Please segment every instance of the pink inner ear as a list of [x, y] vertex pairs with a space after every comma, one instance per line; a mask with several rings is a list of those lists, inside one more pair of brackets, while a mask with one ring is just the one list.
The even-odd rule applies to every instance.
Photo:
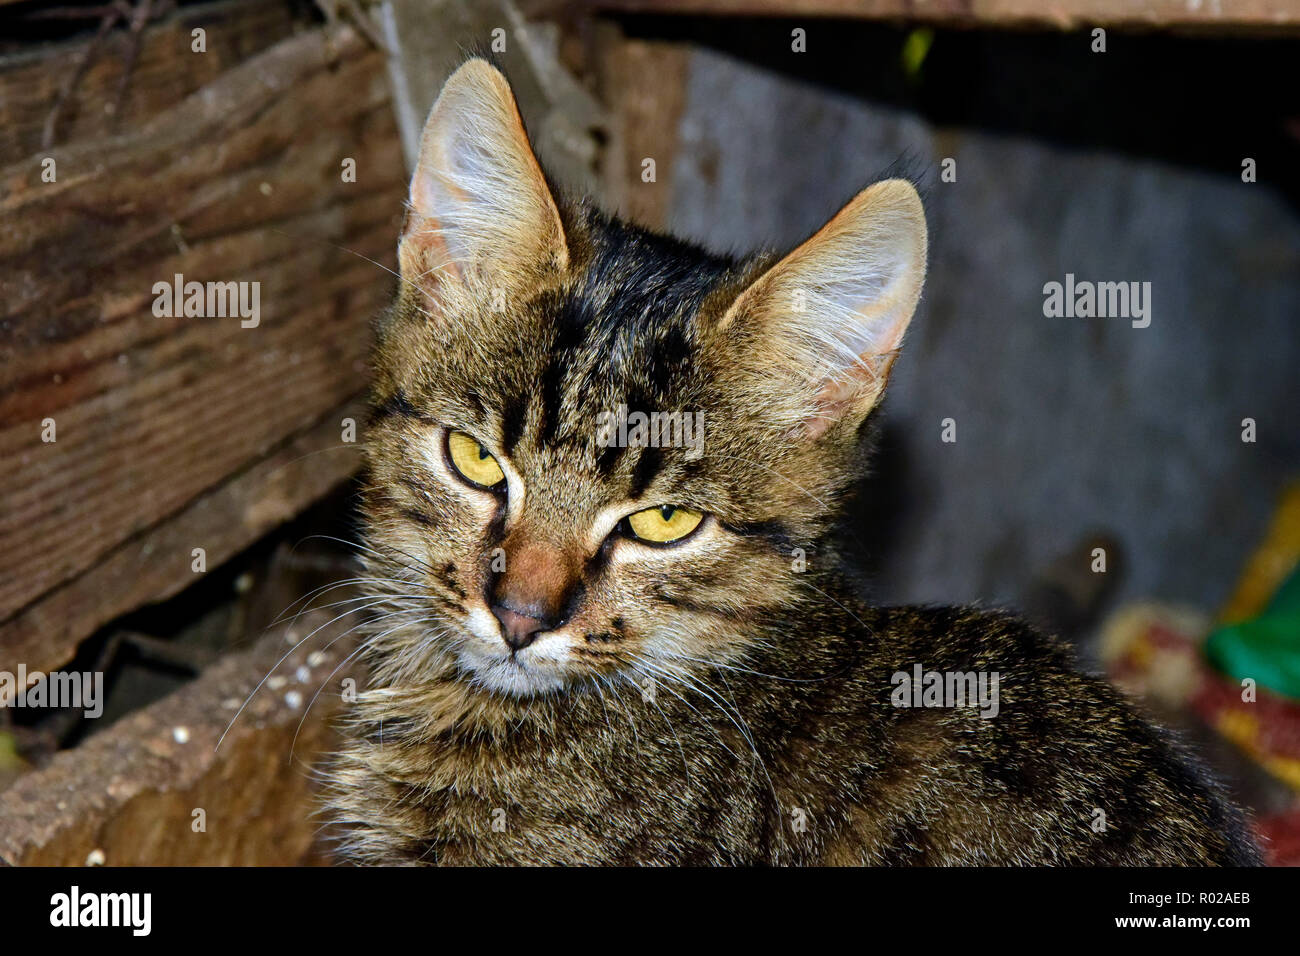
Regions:
[[[438, 170], [447, 166], [447, 144], [427, 132], [418, 166], [411, 180], [410, 203], [402, 237], [402, 259], [403, 275], [411, 281], [429, 280], [434, 272], [454, 278], [463, 278], [462, 269], [449, 242], [448, 220], [457, 204], [465, 204], [470, 197], [452, 178], [440, 175]], [[408, 276], [405, 250], [409, 247], [412, 257], [413, 272]]]
[[804, 431], [807, 437], [814, 439], [819, 438], [834, 424], [855, 409], [868, 412], [880, 399], [897, 352], [896, 348], [886, 352], [865, 354], [858, 362], [846, 369], [841, 377], [827, 380], [817, 393], [813, 401], [814, 413], [804, 422]]
[[[435, 272], [440, 276], [445, 275], [455, 278], [461, 278], [460, 269], [451, 254], [442, 230], [436, 226], [436, 222], [420, 215], [413, 209], [408, 212], [407, 221], [399, 247], [399, 264], [402, 277], [407, 281], [417, 284], [428, 281]], [[426, 228], [431, 223], [433, 228]]]
[[885, 289], [878, 302], [855, 310], [858, 320], [856, 331], [859, 339], [852, 347], [859, 350], [858, 360], [823, 382], [813, 401], [815, 411], [804, 425], [808, 435], [815, 438], [825, 433], [835, 421], [855, 410], [864, 415], [879, 402], [910, 319], [911, 311], [900, 306], [897, 290]]

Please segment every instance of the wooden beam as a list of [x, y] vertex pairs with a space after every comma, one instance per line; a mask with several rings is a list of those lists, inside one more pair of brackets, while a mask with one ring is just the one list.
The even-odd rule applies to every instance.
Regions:
[[48, 765], [23, 775], [0, 795], [0, 864], [82, 866], [95, 862], [111, 865], [288, 865], [321, 861], [324, 848], [317, 843], [316, 799], [310, 767], [334, 747], [329, 721], [342, 705], [342, 679], [350, 673], [344, 661], [353, 646], [346, 636], [331, 645], [346, 629], [344, 623], [325, 627], [277, 667], [276, 662], [292, 649], [285, 637], [301, 640], [333, 616], [321, 610], [275, 630], [248, 651], [227, 656], [175, 693], [91, 736], [76, 748], [57, 754]]
[[903, 21], [943, 27], [1038, 28], [1075, 29], [1096, 26], [1105, 27], [1275, 31], [1300, 27], [1300, 5], [1291, 0], [1078, 0], [576, 0], [530, 0], [523, 6], [531, 17], [571, 13], [576, 7], [587, 12], [725, 16], [837, 17]]
[[[381, 55], [347, 29], [331, 36], [317, 30], [283, 41], [127, 134], [56, 148], [57, 180], [44, 183], [40, 153], [0, 170], [0, 371], [0, 670], [41, 661], [46, 669], [70, 658], [77, 641], [131, 604], [165, 596], [194, 581], [188, 563], [192, 549], [212, 547], [211, 567], [326, 491], [356, 466], [352, 450], [313, 455], [311, 469], [293, 466], [285, 456], [340, 445], [341, 424], [331, 417], [365, 386], [369, 323], [391, 296], [393, 255], [406, 183]], [[188, 281], [260, 283], [260, 318], [253, 328], [236, 317], [156, 316], [154, 285], [178, 274]], [[356, 182], [344, 182], [340, 173], [344, 159], [356, 160]], [[42, 441], [52, 419], [56, 441]]]
[[[140, 33], [139, 49], [119, 105], [117, 95], [123, 81], [131, 38], [126, 29], [118, 28], [107, 35], [66, 100], [55, 126], [55, 144], [98, 138], [128, 130], [178, 102], [248, 58], [291, 36], [295, 25], [289, 5], [258, 0], [227, 0], [182, 9]], [[67, 21], [87, 31], [73, 40], [22, 50], [0, 58], [0, 165], [39, 151], [44, 129], [58, 96], [90, 46], [96, 20]], [[203, 29], [205, 52], [193, 52], [192, 30]], [[14, 31], [17, 12], [4, 12], [5, 26]]]
[[[625, 38], [615, 25], [603, 23], [599, 36], [597, 70], [601, 94], [610, 107], [612, 137], [606, 163], [606, 192], [619, 214], [653, 229], [668, 229], [672, 196], [674, 161], [677, 150], [679, 125], [685, 105], [689, 50], [683, 44]], [[647, 160], [654, 160], [654, 176], [651, 181], [645, 174]]]
[[296, 514], [305, 503], [323, 497], [354, 473], [360, 463], [360, 445], [340, 443], [341, 422], [347, 418], [361, 422], [365, 407], [359, 397], [328, 412], [318, 425], [291, 437], [283, 445], [225, 483], [202, 494], [178, 512], [116, 546], [89, 569], [46, 594], [0, 627], [0, 658], [11, 673], [20, 661], [30, 670], [47, 672], [64, 664], [80, 639], [108, 621], [144, 604], [172, 597], [200, 577], [192, 571], [192, 548], [203, 547], [209, 567], [215, 567]]

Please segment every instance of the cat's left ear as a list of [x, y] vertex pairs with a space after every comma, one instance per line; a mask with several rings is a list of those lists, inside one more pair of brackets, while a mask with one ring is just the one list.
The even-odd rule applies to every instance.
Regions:
[[426, 122], [411, 187], [407, 221], [398, 250], [403, 279], [427, 286], [447, 279], [479, 287], [509, 286], [561, 272], [567, 267], [568, 253], [560, 216], [546, 180], [530, 146], [514, 96], [505, 77], [486, 61], [477, 57], [466, 62], [448, 78]]
[[857, 195], [826, 226], [765, 272], [739, 295], [720, 321], [717, 330], [743, 344], [744, 362], [754, 373], [750, 385], [768, 392], [761, 404], [780, 410], [793, 429], [815, 438], [841, 423], [855, 428], [881, 398], [889, 372], [920, 296], [926, 269], [927, 232], [922, 203], [910, 182], [896, 179], [878, 182]]

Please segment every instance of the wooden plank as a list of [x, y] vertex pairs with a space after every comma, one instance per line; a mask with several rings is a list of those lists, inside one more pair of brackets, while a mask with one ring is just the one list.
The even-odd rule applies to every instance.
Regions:
[[[62, 110], [56, 128], [56, 144], [107, 136], [117, 130], [128, 130], [188, 96], [229, 69], [291, 35], [295, 26], [289, 5], [251, 0], [227, 0], [182, 9], [141, 33], [139, 49], [116, 116], [113, 112], [128, 56], [130, 36], [123, 28], [108, 33]], [[41, 149], [42, 133], [56, 99], [90, 43], [96, 20], [68, 21], [88, 30], [75, 40], [0, 57], [0, 163], [12, 161]], [[204, 29], [206, 52], [193, 52], [191, 30]], [[17, 12], [0, 13], [11, 32], [16, 32], [21, 21]]]
[[571, 13], [576, 8], [592, 12], [698, 15], [803, 16], [887, 19], [951, 27], [1040, 27], [1072, 29], [1094, 26], [1148, 28], [1191, 28], [1272, 31], [1300, 27], [1300, 5], [1294, 0], [1115, 0], [576, 0], [527, 0], [523, 7], [530, 16], [541, 16]]
[[[615, 26], [606, 24], [599, 34], [597, 74], [603, 97], [610, 107], [612, 134], [606, 169], [606, 191], [620, 214], [651, 229], [669, 228], [668, 215], [671, 207], [673, 162], [677, 150], [679, 125], [685, 102], [689, 49], [678, 43], [624, 38]], [[647, 182], [643, 175], [645, 159], [654, 159], [655, 180]]]
[[360, 423], [365, 407], [359, 397], [329, 412], [317, 426], [291, 437], [280, 448], [220, 486], [204, 494], [154, 528], [121, 543], [88, 570], [45, 595], [3, 624], [0, 633], [0, 668], [14, 672], [17, 662], [46, 673], [65, 663], [78, 641], [104, 623], [145, 603], [170, 598], [199, 577], [191, 570], [193, 547], [203, 547], [209, 569], [217, 566], [300, 511], [304, 503], [323, 497], [354, 473], [360, 462], [360, 445], [340, 443], [341, 422], [348, 417]]
[[[55, 756], [48, 765], [25, 775], [0, 794], [0, 864], [84, 866], [92, 855], [106, 865], [290, 865], [321, 860], [313, 780], [308, 769], [334, 746], [329, 721], [342, 705], [341, 680], [350, 673], [350, 664], [338, 668], [353, 648], [348, 636], [330, 644], [347, 629], [343, 622], [324, 628], [277, 667], [277, 661], [292, 649], [285, 636], [301, 640], [333, 616], [323, 611], [310, 614], [267, 635], [250, 650], [225, 657], [182, 689]], [[270, 677], [236, 720], [237, 709], [265, 675]]]
[[[97, 585], [109, 588], [131, 564], [123, 547], [144, 548], [152, 538], [189, 553], [210, 526], [196, 519], [162, 537], [161, 524], [209, 495], [213, 514], [242, 507], [262, 514], [223, 535], [216, 556], [231, 552], [322, 492], [320, 481], [284, 488], [269, 478], [233, 482], [294, 437], [319, 426], [321, 442], [331, 426], [324, 417], [364, 388], [369, 322], [392, 294], [391, 268], [405, 181], [381, 57], [348, 29], [327, 38], [317, 30], [280, 43], [127, 135], [56, 149], [58, 182], [41, 183], [38, 156], [0, 170], [0, 361], [0, 667], [17, 661], [10, 651], [47, 637], [45, 661], [69, 658], [74, 641], [118, 612], [120, 603], [106, 597], [98, 613], [89, 604]], [[245, 329], [238, 318], [156, 317], [153, 287], [176, 274], [198, 281], [260, 282], [260, 323]], [[175, 575], [175, 554], [168, 553], [130, 600], [173, 593], [194, 578]], [[61, 588], [75, 609], [56, 643], [44, 629], [60, 615], [59, 602], [41, 601]], [[114, 567], [74, 589], [64, 586], [104, 562]], [[343, 183], [339, 166], [345, 157], [357, 160], [357, 182]], [[41, 422], [55, 420], [57, 441], [43, 443]], [[269, 488], [280, 498], [273, 507], [263, 505]]]

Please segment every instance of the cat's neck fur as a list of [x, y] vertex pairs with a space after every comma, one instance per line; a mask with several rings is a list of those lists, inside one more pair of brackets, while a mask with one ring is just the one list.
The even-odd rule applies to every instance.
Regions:
[[[783, 809], [814, 803], [825, 811], [827, 797], [807, 782], [834, 777], [832, 751], [816, 756], [790, 746], [791, 736], [818, 719], [824, 695], [833, 693], [852, 657], [872, 653], [874, 611], [852, 597], [837, 575], [808, 572], [800, 599], [782, 614], [761, 621], [737, 620], [731, 626], [744, 636], [749, 652], [707, 674], [663, 662], [641, 669], [639, 678], [580, 686], [561, 694], [517, 698], [477, 687], [448, 660], [437, 678], [409, 687], [381, 682], [383, 689], [362, 696], [355, 715], [354, 737], [365, 741], [366, 774], [384, 778], [393, 802], [394, 832], [374, 850], [391, 862], [395, 843], [409, 842], [409, 855], [442, 862], [520, 861], [529, 853], [509, 838], [512, 828], [527, 827], [540, 863], [567, 841], [554, 831], [554, 817], [608, 813], [612, 822], [624, 818], [614, 809], [635, 806], [637, 820], [679, 821], [682, 806], [712, 807], [731, 817], [724, 846], [689, 850], [699, 862], [750, 859], [758, 846], [779, 857], [793, 853], [781, 838]], [[598, 846], [567, 845], [573, 863], [626, 860], [627, 847], [616, 836]], [[504, 810], [502, 839], [493, 840], [493, 810]], [[403, 805], [418, 795], [419, 807], [408, 806], [409, 828], [402, 837]], [[662, 858], [665, 847], [645, 845], [646, 860]], [[538, 827], [528, 808], [552, 820]], [[686, 838], [679, 828], [663, 837], [670, 842]], [[363, 841], [351, 849], [364, 860]], [[343, 772], [362, 773], [356, 763]], [[355, 800], [360, 790], [342, 795]]]

